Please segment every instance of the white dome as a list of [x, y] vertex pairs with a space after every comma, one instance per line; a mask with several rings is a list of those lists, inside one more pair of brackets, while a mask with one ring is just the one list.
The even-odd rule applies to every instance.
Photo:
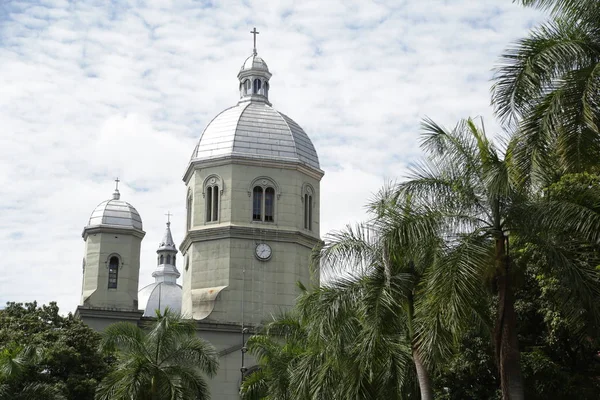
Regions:
[[239, 72], [247, 70], [254, 69], [265, 71], [269, 72], [266, 62], [260, 57], [256, 55], [252, 55], [246, 59], [243, 64]]
[[159, 309], [163, 314], [167, 306], [172, 312], [181, 313], [182, 295], [182, 287], [176, 283], [170, 282], [155, 282], [141, 289], [138, 293], [138, 303], [141, 308], [145, 310], [143, 316], [152, 317], [156, 315], [155, 310]]
[[102, 225], [121, 227], [128, 227], [142, 230], [142, 221], [140, 216], [136, 209], [129, 203], [114, 198], [102, 202], [95, 208], [91, 215], [88, 223], [88, 227]]
[[319, 160], [315, 149], [310, 139], [300, 126], [290, 118], [274, 109], [268, 103], [257, 101], [241, 102], [236, 106], [226, 109], [214, 118], [205, 129], [192, 155], [192, 161], [227, 156], [237, 156], [270, 160], [299, 162], [319, 170]]

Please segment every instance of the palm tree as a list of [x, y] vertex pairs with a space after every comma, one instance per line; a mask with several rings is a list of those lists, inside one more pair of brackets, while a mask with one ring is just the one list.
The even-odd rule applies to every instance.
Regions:
[[[497, 114], [506, 125], [516, 132], [509, 154], [521, 170], [523, 178], [539, 179], [539, 174], [548, 176], [548, 171], [554, 171], [556, 175], [566, 172], [578, 172], [597, 166], [600, 148], [600, 3], [596, 0], [519, 0], [523, 5], [551, 10], [551, 20], [532, 30], [529, 36], [515, 43], [505, 51], [495, 74], [492, 99]], [[548, 154], [554, 154], [553, 160], [548, 158]]]
[[[433, 393], [430, 375], [435, 360], [448, 355], [454, 339], [458, 337], [467, 323], [475, 321], [484, 322], [484, 312], [472, 313], [480, 308], [478, 302], [486, 297], [474, 264], [484, 255], [472, 252], [470, 259], [463, 257], [466, 250], [463, 246], [445, 247], [436, 235], [441, 228], [438, 216], [407, 198], [401, 197], [386, 186], [369, 205], [373, 217], [369, 222], [328, 235], [322, 248], [315, 253], [314, 264], [323, 270], [356, 274], [348, 279], [337, 279], [316, 292], [311, 306], [306, 305], [307, 299], [301, 299], [299, 304], [310, 324], [319, 326], [316, 331], [327, 329], [323, 335], [338, 336], [347, 329], [346, 337], [361, 338], [352, 340], [354, 344], [350, 354], [367, 365], [374, 363], [373, 370], [378, 370], [377, 363], [395, 361], [397, 374], [394, 378], [395, 397], [388, 394], [385, 398], [401, 398], [414, 370], [417, 376], [421, 399], [433, 399]], [[443, 257], [448, 261], [443, 271], [437, 268], [436, 260]], [[354, 315], [361, 330], [354, 330], [347, 315]], [[374, 387], [390, 387], [390, 381], [378, 381]], [[414, 368], [402, 367], [402, 362], [407, 360]]]
[[[412, 376], [407, 372], [410, 368], [410, 346], [394, 328], [392, 316], [388, 312], [370, 313], [370, 318], [363, 318], [365, 310], [360, 308], [356, 291], [369, 290], [366, 278], [360, 279], [340, 280], [309, 292], [305, 289], [296, 308], [285, 314], [276, 317], [266, 325], [262, 333], [251, 338], [248, 342], [249, 351], [257, 358], [260, 368], [244, 380], [241, 392], [243, 400], [267, 399], [276, 400], [316, 400], [347, 399], [374, 400], [383, 398], [393, 400], [409, 399], [414, 391]], [[334, 304], [348, 303], [337, 307], [337, 312], [333, 312]], [[382, 323], [381, 319], [388, 319], [388, 325]]]
[[162, 315], [157, 310], [157, 320], [145, 330], [133, 324], [122, 322], [109, 326], [103, 334], [102, 349], [107, 352], [116, 352], [116, 368], [106, 376], [97, 389], [96, 398], [100, 400], [118, 399], [160, 400], [209, 399], [210, 396], [205, 376], [213, 376], [219, 367], [216, 351], [210, 343], [197, 337], [193, 321], [185, 320], [167, 309]]
[[[543, 197], [515, 182], [511, 166], [492, 142], [488, 140], [483, 129], [469, 119], [460, 123], [451, 132], [429, 120], [425, 120], [421, 146], [427, 154], [426, 160], [414, 168], [408, 181], [398, 184], [396, 191], [398, 198], [410, 198], [419, 209], [424, 210], [424, 217], [438, 219], [436, 236], [443, 241], [442, 248], [457, 249], [456, 253], [450, 250], [448, 254], [460, 254], [460, 258], [443, 256], [436, 258], [432, 272], [431, 283], [425, 287], [433, 293], [447, 293], [437, 287], [448, 286], [446, 275], [458, 267], [468, 276], [479, 277], [479, 285], [492, 287], [497, 296], [497, 312], [493, 338], [504, 400], [523, 400], [523, 384], [520, 371], [515, 304], [515, 278], [519, 275], [511, 261], [509, 246], [516, 238], [533, 244], [546, 254], [552, 264], [552, 272], [568, 277], [570, 286], [579, 297], [589, 299], [590, 311], [594, 311], [593, 300], [598, 298], [598, 271], [573, 261], [572, 252], [574, 242], [598, 243], [600, 236], [600, 216], [590, 208], [566, 200]], [[427, 297], [426, 306], [434, 310], [461, 307], [435, 295]], [[417, 241], [427, 238], [432, 232], [416, 229], [411, 232]]]

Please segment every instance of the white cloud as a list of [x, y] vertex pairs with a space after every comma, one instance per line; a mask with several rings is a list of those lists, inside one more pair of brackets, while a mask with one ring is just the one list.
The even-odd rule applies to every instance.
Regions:
[[448, 126], [465, 116], [484, 115], [489, 131], [496, 129], [489, 104], [490, 71], [502, 49], [540, 19], [540, 15], [505, 1], [333, 1], [216, 1], [211, 3], [188, 0], [129, 2], [43, 0], [36, 5], [29, 2], [9, 2], [0, 13], [0, 230], [0, 252], [5, 255], [0, 277], [0, 302], [38, 300], [42, 302], [57, 300], [63, 311], [73, 311], [79, 301], [83, 244], [80, 233], [95, 205], [110, 196], [114, 176], [122, 177], [121, 195], [141, 212], [147, 234], [143, 244], [142, 285], [151, 282], [155, 248], [163, 232], [165, 211], [172, 211], [175, 240], [183, 238], [184, 186], [180, 179], [200, 132], [215, 114], [237, 101], [237, 70], [251, 50], [251, 27], [259, 27], [258, 49], [273, 71], [271, 98], [273, 105], [303, 126], [316, 145], [326, 175], [322, 183], [322, 234], [364, 218], [364, 203], [388, 179], [400, 178], [418, 153], [419, 120], [427, 115]]

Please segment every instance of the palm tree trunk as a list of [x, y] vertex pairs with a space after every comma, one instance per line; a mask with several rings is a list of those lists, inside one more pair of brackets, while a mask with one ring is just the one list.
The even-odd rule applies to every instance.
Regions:
[[502, 395], [502, 400], [524, 400], [524, 391], [520, 367], [520, 357], [516, 327], [516, 314], [514, 306], [515, 299], [510, 275], [509, 271], [510, 263], [506, 246], [509, 239], [503, 235], [496, 239], [496, 260], [497, 282], [499, 301], [498, 311], [495, 330], [495, 345], [497, 362], [500, 375]]
[[421, 400], [433, 400], [433, 393], [431, 381], [429, 374], [417, 350], [413, 346], [412, 355], [416, 370], [420, 391], [421, 396]]
[[[407, 297], [408, 307], [408, 325], [411, 341], [413, 341], [412, 350], [413, 363], [414, 363], [420, 388], [421, 400], [433, 400], [433, 390], [429, 373], [414, 343], [414, 328], [413, 324], [414, 316], [414, 304], [413, 293], [409, 292]], [[411, 270], [415, 265], [411, 263]]]

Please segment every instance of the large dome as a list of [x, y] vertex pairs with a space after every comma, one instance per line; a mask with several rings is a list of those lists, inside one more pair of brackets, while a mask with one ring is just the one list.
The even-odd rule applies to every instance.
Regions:
[[213, 119], [205, 129], [192, 155], [192, 161], [215, 158], [225, 156], [238, 156], [279, 161], [286, 161], [299, 162], [319, 170], [319, 160], [312, 142], [300, 126], [290, 118], [279, 112], [263, 101], [242, 101], [236, 105], [222, 112]]
[[133, 228], [141, 230], [143, 229], [141, 217], [135, 208], [130, 204], [117, 198], [113, 198], [102, 202], [95, 208], [91, 215], [87, 227], [103, 225]]

